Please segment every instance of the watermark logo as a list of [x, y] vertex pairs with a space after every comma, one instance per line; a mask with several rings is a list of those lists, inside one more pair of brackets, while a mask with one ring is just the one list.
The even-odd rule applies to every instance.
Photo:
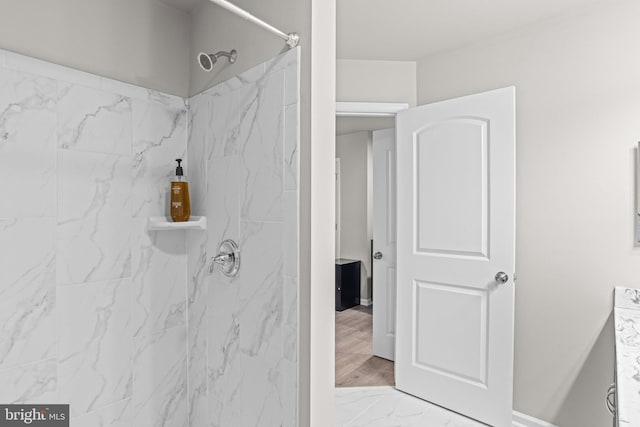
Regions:
[[55, 405], [0, 405], [0, 427], [32, 426], [37, 427], [69, 427], [69, 404], [57, 404]]

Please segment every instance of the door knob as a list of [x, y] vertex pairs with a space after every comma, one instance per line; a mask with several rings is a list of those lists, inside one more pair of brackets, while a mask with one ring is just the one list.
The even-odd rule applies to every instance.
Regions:
[[380, 252], [378, 251], [374, 253], [373, 258], [377, 260], [381, 259], [383, 256], [384, 255]]
[[501, 284], [503, 284], [507, 282], [509, 278], [509, 277], [506, 273], [502, 272], [498, 272], [495, 277], [495, 281]]

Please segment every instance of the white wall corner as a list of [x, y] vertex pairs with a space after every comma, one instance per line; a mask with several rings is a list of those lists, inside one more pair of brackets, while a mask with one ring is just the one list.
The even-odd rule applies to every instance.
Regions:
[[361, 297], [360, 301], [360, 305], [366, 306], [370, 306], [372, 303], [372, 302], [371, 298], [366, 299], [362, 299]]
[[513, 427], [559, 427], [554, 425], [547, 422], [543, 421], [522, 413], [513, 410]]

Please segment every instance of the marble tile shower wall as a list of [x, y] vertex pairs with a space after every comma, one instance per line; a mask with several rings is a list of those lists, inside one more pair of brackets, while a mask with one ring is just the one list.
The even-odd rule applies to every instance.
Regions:
[[185, 100], [0, 50], [0, 178], [4, 189], [0, 204], [0, 403], [70, 403], [73, 427], [188, 426], [187, 373], [187, 253], [185, 233], [151, 233], [146, 231], [147, 216], [166, 214], [166, 193], [175, 158], [186, 156], [188, 112]]
[[[188, 150], [192, 182], [198, 183], [192, 197], [194, 212], [209, 216], [207, 233], [190, 232], [188, 236], [189, 280], [188, 288], [189, 408], [190, 425], [212, 427], [295, 426], [297, 417], [298, 291], [298, 119], [299, 90], [298, 49], [295, 49], [190, 99], [190, 126]], [[238, 277], [228, 279], [216, 269], [210, 277], [206, 272], [207, 258], [215, 254], [223, 239], [232, 239], [239, 243], [241, 251], [241, 268]]]
[[[70, 403], [73, 427], [295, 426], [297, 414], [298, 290], [298, 48], [188, 100], [182, 99], [0, 50], [0, 178], [5, 186], [0, 208], [0, 403]], [[186, 167], [191, 183], [193, 213], [209, 216], [208, 232], [147, 232], [147, 217], [167, 214], [166, 189], [177, 157], [187, 158]], [[226, 237], [240, 242], [243, 267], [238, 277], [230, 280], [217, 271], [209, 277], [206, 262]]]

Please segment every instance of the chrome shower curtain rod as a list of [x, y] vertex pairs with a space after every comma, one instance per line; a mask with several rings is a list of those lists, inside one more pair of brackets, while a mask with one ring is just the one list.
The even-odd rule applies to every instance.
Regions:
[[299, 42], [299, 35], [296, 33], [291, 33], [287, 34], [265, 22], [239, 7], [226, 0], [208, 0], [211, 2], [233, 13], [246, 20], [255, 24], [285, 40], [286, 43], [289, 48], [293, 48], [297, 46]]

